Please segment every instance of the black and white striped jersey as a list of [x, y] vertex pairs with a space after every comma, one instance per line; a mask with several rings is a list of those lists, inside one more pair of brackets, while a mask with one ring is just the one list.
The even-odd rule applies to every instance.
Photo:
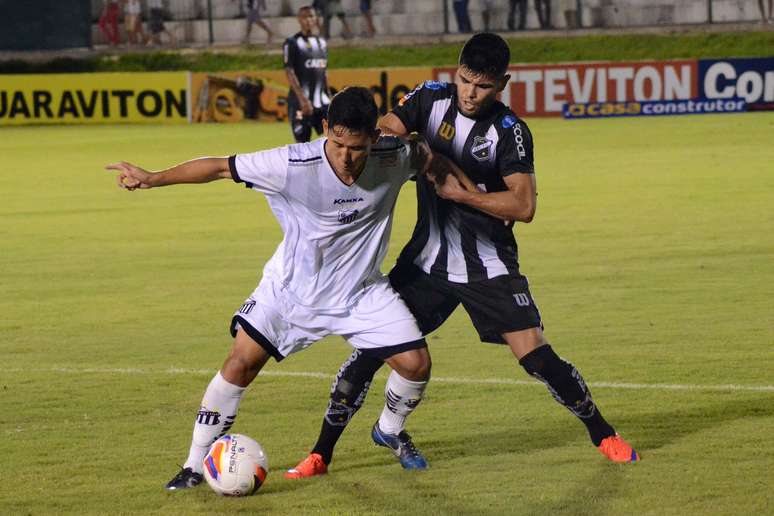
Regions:
[[[285, 40], [283, 47], [283, 57], [284, 67], [293, 69], [305, 94], [315, 108], [321, 108], [328, 105], [330, 101], [327, 80], [327, 44], [324, 38], [312, 35], [308, 37], [299, 32]], [[289, 99], [296, 97], [292, 89], [289, 93]]]
[[[458, 111], [456, 85], [443, 82], [427, 81], [405, 96], [392, 111], [403, 123], [409, 132], [416, 132], [424, 136], [433, 150], [444, 155], [459, 165], [482, 191], [491, 192], [508, 190], [503, 178], [514, 173], [534, 174], [532, 136], [526, 124], [498, 100], [488, 114], [478, 119], [469, 118]], [[519, 274], [517, 246], [513, 233], [512, 225], [465, 205], [442, 199], [437, 196], [432, 185], [424, 178], [417, 180], [418, 218], [412, 237], [401, 253], [399, 263], [414, 263], [428, 273], [457, 283], [469, 283], [505, 275]]]

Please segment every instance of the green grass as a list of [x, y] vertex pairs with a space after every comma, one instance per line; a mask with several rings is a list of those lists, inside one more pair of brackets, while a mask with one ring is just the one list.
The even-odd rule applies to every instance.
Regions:
[[[403, 472], [389, 453], [370, 444], [368, 430], [381, 409], [382, 371], [366, 404], [344, 436], [328, 477], [298, 482], [285, 481], [280, 472], [300, 460], [314, 442], [330, 384], [329, 379], [281, 376], [284, 371], [334, 373], [350, 348], [334, 337], [267, 369], [249, 390], [233, 430], [255, 437], [268, 450], [271, 472], [260, 494], [247, 499], [220, 499], [206, 487], [171, 495], [161, 489], [187, 453], [193, 417], [204, 388], [231, 345], [226, 328], [231, 315], [257, 283], [259, 272], [281, 237], [263, 197], [227, 182], [128, 193], [117, 188], [103, 164], [127, 158], [153, 169], [199, 155], [222, 155], [282, 144], [290, 137], [286, 125], [253, 124], [162, 127], [121, 126], [4, 128], [0, 142], [0, 358], [0, 456], [0, 514], [292, 514], [673, 514], [762, 514], [772, 512], [774, 391], [597, 387], [594, 383], [770, 386], [774, 377], [774, 314], [772, 300], [774, 241], [772, 115], [765, 114], [581, 121], [533, 120], [540, 202], [535, 222], [517, 227], [523, 270], [528, 275], [553, 345], [583, 372], [607, 418], [641, 451], [643, 462], [625, 467], [608, 464], [589, 443], [582, 427], [539, 386], [482, 382], [488, 379], [527, 380], [506, 348], [480, 344], [464, 313], [459, 312], [430, 339], [435, 379], [408, 427], [432, 464], [420, 474]], [[416, 212], [410, 184], [399, 200], [388, 266], [410, 234]], [[453, 378], [480, 380], [464, 385]]]
[[[674, 34], [622, 34], [578, 36], [526, 37], [509, 39], [513, 62], [546, 63], [569, 61], [605, 60], [618, 61], [656, 59], [755, 57], [774, 55], [774, 31], [747, 32]], [[229, 70], [282, 69], [282, 60], [275, 54], [269, 54], [258, 49], [230, 51], [209, 51], [189, 53], [170, 51], [91, 57], [82, 59], [60, 58], [45, 62], [26, 62], [19, 60], [0, 61], [0, 73], [35, 73], [187, 70], [208, 72]], [[396, 66], [449, 66], [457, 63], [462, 42], [453, 43], [417, 45], [412, 42], [410, 52], [406, 52], [406, 46], [356, 47], [340, 47], [331, 52], [329, 65], [331, 69]]]

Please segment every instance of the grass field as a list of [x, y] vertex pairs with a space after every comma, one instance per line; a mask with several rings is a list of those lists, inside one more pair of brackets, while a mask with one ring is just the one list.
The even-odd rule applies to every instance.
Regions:
[[[233, 430], [256, 438], [268, 451], [271, 473], [257, 497], [223, 500], [206, 488], [171, 494], [161, 489], [187, 454], [194, 413], [205, 387], [229, 349], [228, 320], [257, 283], [259, 271], [281, 237], [263, 197], [229, 182], [128, 193], [115, 187], [113, 175], [101, 169], [108, 162], [125, 159], [156, 169], [197, 155], [223, 155], [286, 143], [291, 135], [285, 125], [195, 125], [183, 127], [5, 128], [0, 131], [0, 407], [0, 514], [377, 514], [772, 514], [774, 406], [774, 117], [768, 114], [735, 115], [589, 121], [533, 120], [540, 204], [534, 223], [517, 227], [523, 270], [529, 277], [553, 346], [582, 371], [605, 415], [642, 454], [642, 463], [625, 466], [609, 464], [590, 444], [581, 425], [520, 369], [505, 348], [480, 344], [464, 313], [459, 312], [429, 340], [434, 360], [434, 380], [408, 427], [432, 464], [428, 472], [404, 473], [390, 454], [370, 444], [369, 429], [381, 409], [385, 373], [381, 371], [367, 403], [344, 436], [328, 477], [297, 482], [283, 480], [281, 472], [303, 458], [315, 439], [332, 376], [350, 349], [341, 339], [328, 339], [278, 365], [272, 362], [248, 392]], [[415, 204], [410, 184], [399, 201], [388, 268], [413, 227]]]

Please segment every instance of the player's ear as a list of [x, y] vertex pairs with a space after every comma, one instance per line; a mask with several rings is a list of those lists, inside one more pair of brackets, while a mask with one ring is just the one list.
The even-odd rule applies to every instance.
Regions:
[[498, 82], [497, 89], [498, 93], [503, 91], [507, 85], [509, 81], [511, 76], [508, 74], [504, 74]]
[[327, 118], [323, 118], [322, 121], [323, 134], [325, 134], [326, 138], [328, 135], [328, 123]]

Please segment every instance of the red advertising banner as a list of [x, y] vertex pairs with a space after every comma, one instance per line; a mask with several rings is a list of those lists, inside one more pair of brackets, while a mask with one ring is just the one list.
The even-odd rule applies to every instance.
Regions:
[[[510, 80], [499, 99], [511, 107], [517, 114], [525, 116], [562, 116], [563, 104], [570, 103], [682, 100], [695, 98], [698, 93], [698, 62], [694, 60], [674, 61], [600, 62], [541, 65], [514, 65], [509, 68]], [[434, 80], [452, 82], [455, 68], [437, 68], [433, 70]]]

